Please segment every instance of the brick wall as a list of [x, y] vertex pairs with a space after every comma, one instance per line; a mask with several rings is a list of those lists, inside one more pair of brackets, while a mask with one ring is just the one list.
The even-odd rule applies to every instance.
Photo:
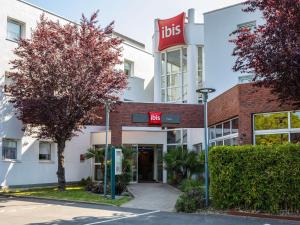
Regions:
[[[112, 144], [117, 145], [122, 143], [122, 126], [143, 127], [149, 127], [148, 123], [132, 123], [132, 114], [148, 114], [149, 111], [156, 111], [161, 112], [164, 114], [170, 114], [179, 115], [181, 119], [181, 124], [163, 124], [163, 126], [170, 128], [198, 128], [203, 127], [203, 105], [181, 104], [140, 103], [124, 102], [117, 105], [110, 114], [110, 126], [112, 133]], [[105, 117], [104, 110], [101, 110], [100, 113], [101, 119], [97, 123], [97, 125], [105, 125]]]
[[208, 107], [208, 115], [209, 125], [213, 125], [219, 123], [237, 116], [239, 117], [239, 144], [253, 144], [253, 140], [252, 115], [256, 113], [271, 112], [284, 111], [297, 109], [292, 104], [280, 105], [279, 101], [277, 100], [276, 96], [271, 93], [270, 89], [257, 87], [250, 83], [247, 84], [239, 84], [225, 92], [209, 102]]

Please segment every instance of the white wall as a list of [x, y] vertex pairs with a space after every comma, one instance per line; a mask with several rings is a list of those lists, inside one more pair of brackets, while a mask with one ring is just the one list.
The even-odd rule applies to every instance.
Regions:
[[[9, 61], [14, 58], [13, 50], [17, 47], [17, 43], [6, 40], [7, 30], [7, 17], [20, 21], [25, 24], [25, 37], [30, 39], [31, 29], [35, 28], [41, 14], [44, 12], [47, 18], [55, 21], [59, 20], [63, 24], [71, 21], [66, 20], [60, 17], [18, 0], [0, 0], [0, 47], [1, 51], [0, 58], [0, 186], [37, 184], [57, 182], [56, 174], [57, 168], [57, 162], [56, 147], [53, 143], [52, 154], [52, 161], [47, 163], [39, 161], [38, 155], [39, 153], [39, 141], [34, 138], [24, 136], [22, 129], [22, 123], [16, 118], [13, 107], [8, 103], [9, 97], [3, 94], [4, 77], [5, 71], [9, 71], [10, 68]], [[135, 77], [142, 80], [136, 88], [133, 83], [130, 91], [134, 91], [134, 95], [130, 94], [132, 99], [136, 94], [138, 101], [153, 101], [153, 88], [151, 89], [151, 80], [153, 77], [153, 59], [151, 54], [146, 52], [138, 43], [134, 46], [134, 41], [129, 44], [126, 40], [123, 44], [123, 57], [134, 62]], [[96, 132], [103, 131], [103, 128], [90, 126], [67, 143], [65, 153], [66, 181], [77, 181], [90, 175], [90, 161], [80, 162], [80, 154], [84, 154], [91, 145], [91, 133]], [[2, 160], [2, 138], [18, 139], [18, 158], [16, 161]], [[139, 91], [144, 91], [143, 94], [137, 95]], [[123, 64], [118, 66], [123, 69]]]
[[[40, 184], [57, 183], [57, 178], [56, 174], [57, 168], [57, 151], [56, 144], [51, 144], [51, 161], [44, 162], [39, 160], [39, 141], [31, 137], [23, 137], [18, 144], [18, 160], [14, 161], [6, 160], [0, 160], [0, 186], [29, 185]], [[89, 176], [90, 176], [90, 161], [86, 160], [80, 163], [80, 154], [84, 154], [91, 145], [90, 140], [90, 136], [92, 132], [97, 132], [103, 129], [103, 128], [95, 126], [88, 126], [78, 136], [74, 137], [71, 141], [66, 143], [65, 154], [65, 163], [66, 181], [71, 182], [78, 181]], [[2, 142], [0, 139], [0, 147], [2, 146]]]
[[252, 21], [256, 21], [256, 25], [263, 23], [260, 12], [251, 13], [246, 13], [241, 11], [245, 6], [241, 4], [240, 4], [210, 12], [204, 14], [204, 22], [205, 56], [205, 85], [208, 87], [212, 87], [216, 89], [216, 92], [210, 96], [214, 97], [220, 94], [238, 84], [238, 77], [242, 75], [239, 73], [233, 72], [232, 68], [234, 64], [235, 59], [232, 55], [234, 45], [228, 41], [233, 38], [229, 36], [233, 31], [237, 29], [237, 25]]

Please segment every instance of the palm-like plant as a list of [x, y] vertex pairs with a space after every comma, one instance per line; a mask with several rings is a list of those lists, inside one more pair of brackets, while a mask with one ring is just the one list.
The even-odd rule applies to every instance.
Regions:
[[88, 159], [93, 159], [91, 158], [95, 159], [95, 162], [98, 162], [102, 164], [104, 162], [104, 158], [105, 152], [103, 148], [89, 148], [87, 151], [86, 155], [85, 153], [85, 158]]
[[198, 154], [193, 151], [190, 151], [186, 149], [180, 147], [175, 149], [171, 149], [164, 155], [164, 160], [166, 164], [166, 168], [173, 176], [173, 182], [179, 184], [182, 179], [189, 178], [195, 173], [199, 171], [200, 167], [200, 164]]

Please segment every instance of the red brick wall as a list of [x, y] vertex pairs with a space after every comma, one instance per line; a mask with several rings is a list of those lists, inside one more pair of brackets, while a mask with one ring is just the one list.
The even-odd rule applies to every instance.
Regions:
[[[136, 103], [126, 102], [118, 104], [115, 108], [110, 114], [110, 126], [112, 133], [112, 144], [117, 145], [122, 143], [122, 126], [126, 126], [145, 127], [149, 126], [148, 123], [132, 123], [132, 114], [148, 114], [149, 111], [156, 111], [161, 112], [164, 114], [170, 114], [179, 115], [181, 119], [181, 124], [162, 124], [169, 128], [198, 128], [203, 127], [203, 105], [179, 104], [169, 104], [147, 103]], [[100, 113], [102, 119], [96, 124], [101, 125], [105, 125], [105, 118], [103, 109]]]
[[209, 126], [226, 120], [234, 117], [238, 116], [239, 112], [239, 87], [235, 86], [217, 97], [210, 101], [209, 100], [208, 109], [208, 120]]
[[209, 102], [208, 107], [208, 115], [209, 125], [213, 125], [219, 123], [237, 116], [239, 117], [239, 144], [253, 144], [252, 115], [256, 113], [271, 112], [283, 111], [292, 110], [296, 109], [292, 104], [280, 105], [275, 95], [271, 94], [270, 89], [257, 87], [250, 83], [246, 84], [241, 84], [237, 85], [229, 90], [220, 95], [216, 98]]
[[280, 104], [276, 96], [271, 93], [270, 89], [265, 88], [261, 88], [254, 86], [251, 84], [240, 84], [239, 87], [239, 102], [240, 107], [239, 120], [239, 137], [241, 144], [253, 144], [253, 134], [252, 115], [256, 113], [273, 112], [293, 110], [297, 108], [291, 104], [281, 105]]

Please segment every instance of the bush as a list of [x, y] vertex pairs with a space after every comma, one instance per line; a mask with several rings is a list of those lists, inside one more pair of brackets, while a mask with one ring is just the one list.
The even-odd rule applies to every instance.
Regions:
[[186, 192], [191, 189], [196, 188], [202, 188], [203, 184], [203, 181], [202, 180], [186, 179], [185, 181], [184, 179], [178, 187], [182, 192]]
[[291, 212], [295, 212], [300, 209], [300, 144], [286, 144], [285, 145], [267, 146], [229, 146], [215, 147], [210, 150], [209, 157], [210, 176], [211, 182], [210, 187], [213, 204], [216, 208], [226, 209], [237, 208], [248, 210], [256, 210], [277, 213], [281, 210], [285, 210]]
[[202, 188], [196, 187], [194, 187], [181, 194], [179, 197], [176, 203], [175, 207], [177, 212], [181, 212], [192, 213], [197, 211], [197, 209], [199, 209], [204, 208], [205, 204], [204, 195]]
[[199, 172], [200, 170], [200, 161], [199, 163], [200, 158], [198, 156], [196, 152], [187, 150], [188, 149], [180, 148], [176, 148], [174, 149], [170, 149], [164, 156], [164, 160], [166, 164], [166, 168], [168, 172], [168, 179], [170, 183], [176, 185], [180, 183], [183, 179], [189, 178], [194, 174]]

